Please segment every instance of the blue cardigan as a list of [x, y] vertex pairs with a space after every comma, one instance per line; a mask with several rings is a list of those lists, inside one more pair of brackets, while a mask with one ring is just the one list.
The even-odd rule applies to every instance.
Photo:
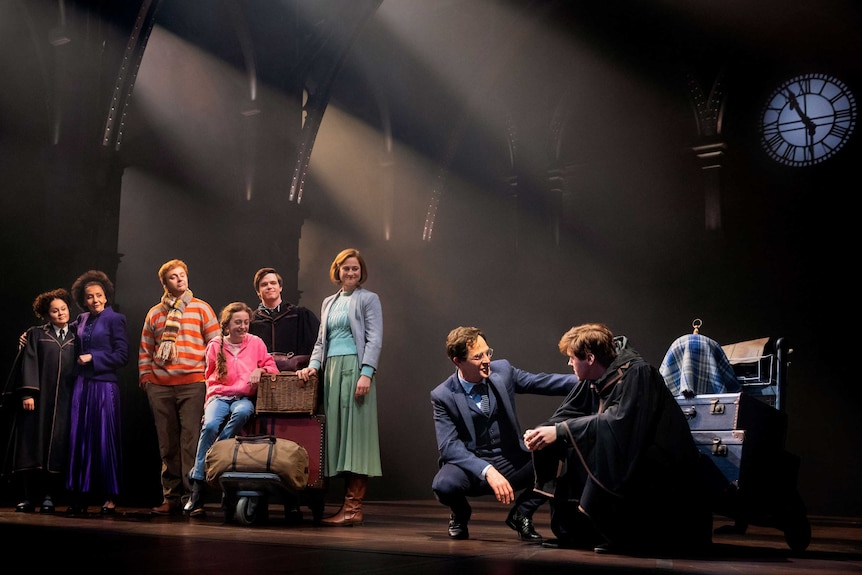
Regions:
[[[359, 366], [368, 366], [376, 372], [382, 347], [383, 329], [383, 320], [381, 303], [377, 294], [366, 289], [359, 287], [352, 294], [349, 301], [348, 314], [351, 331], [356, 344]], [[328, 354], [327, 321], [329, 312], [340, 291], [324, 299], [321, 309], [321, 321], [318, 336], [311, 357], [309, 366], [321, 372]]]

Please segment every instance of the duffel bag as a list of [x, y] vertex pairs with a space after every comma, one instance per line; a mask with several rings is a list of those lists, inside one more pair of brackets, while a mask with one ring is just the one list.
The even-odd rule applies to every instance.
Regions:
[[207, 483], [218, 488], [219, 475], [226, 472], [250, 472], [273, 473], [279, 476], [286, 487], [295, 491], [306, 489], [309, 471], [308, 455], [305, 448], [293, 441], [269, 435], [257, 435], [255, 436], [237, 436], [233, 438], [216, 441], [206, 454], [205, 462]]

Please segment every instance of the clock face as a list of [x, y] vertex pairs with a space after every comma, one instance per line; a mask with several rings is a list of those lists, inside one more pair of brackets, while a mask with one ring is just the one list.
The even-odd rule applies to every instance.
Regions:
[[826, 74], [806, 74], [789, 79], [773, 92], [764, 107], [761, 119], [761, 143], [766, 152], [776, 161], [789, 166], [806, 166], [819, 163], [832, 156], [844, 146], [850, 137], [856, 122], [857, 108], [853, 94], [843, 82]]

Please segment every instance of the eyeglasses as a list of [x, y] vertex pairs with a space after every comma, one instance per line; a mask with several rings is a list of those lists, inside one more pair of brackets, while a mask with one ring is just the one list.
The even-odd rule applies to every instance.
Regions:
[[488, 348], [485, 352], [469, 357], [470, 360], [479, 361], [481, 361], [486, 355], [490, 360], [492, 356], [494, 351], [493, 348]]

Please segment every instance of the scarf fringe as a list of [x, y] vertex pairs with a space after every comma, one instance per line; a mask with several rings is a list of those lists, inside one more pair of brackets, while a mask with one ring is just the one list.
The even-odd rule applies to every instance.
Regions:
[[159, 346], [154, 359], [158, 362], [163, 364], [175, 362], [178, 356], [177, 353], [175, 341], [163, 341]]

